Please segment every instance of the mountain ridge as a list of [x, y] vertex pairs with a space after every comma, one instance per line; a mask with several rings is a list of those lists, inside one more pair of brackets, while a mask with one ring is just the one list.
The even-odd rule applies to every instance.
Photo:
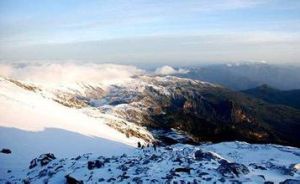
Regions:
[[288, 90], [280, 90], [272, 87], [266, 84], [254, 88], [241, 91], [242, 92], [253, 97], [264, 100], [265, 101], [273, 104], [284, 105], [292, 107], [298, 109], [300, 109], [300, 89]]

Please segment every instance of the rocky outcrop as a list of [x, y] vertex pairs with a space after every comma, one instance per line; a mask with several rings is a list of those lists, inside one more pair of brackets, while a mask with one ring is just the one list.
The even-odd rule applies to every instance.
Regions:
[[53, 160], [54, 160], [57, 158], [53, 155], [55, 154], [49, 153], [45, 154], [40, 155], [38, 158], [33, 159], [30, 163], [29, 169], [31, 169], [37, 166], [44, 166], [46, 165]]
[[245, 165], [237, 163], [230, 163], [224, 160], [220, 163], [222, 164], [217, 168], [217, 171], [221, 173], [224, 176], [239, 176], [244, 174], [248, 174], [250, 172], [248, 168]]
[[[49, 154], [45, 154], [35, 159], [31, 164], [36, 164], [24, 174], [25, 178], [17, 178], [10, 176], [8, 181], [12, 183], [16, 183], [23, 181], [29, 183], [61, 183], [65, 182], [69, 184], [96, 183], [104, 182], [109, 183], [184, 183], [224, 183], [249, 183], [268, 184], [281, 182], [284, 184], [297, 183], [300, 175], [296, 171], [291, 175], [283, 171], [282, 168], [291, 169], [297, 165], [291, 163], [300, 161], [299, 155], [300, 149], [288, 147], [287, 148], [270, 145], [253, 145], [245, 143], [234, 142], [232, 143], [224, 143], [216, 145], [210, 144], [199, 146], [195, 146], [179, 144], [165, 147], [157, 147], [155, 150], [152, 146], [140, 149], [129, 155], [123, 155], [107, 157], [90, 154], [85, 154], [74, 158], [54, 159], [54, 155]], [[247, 164], [250, 158], [254, 162]], [[225, 156], [231, 159], [226, 159], [221, 156]], [[9, 174], [14, 175], [13, 170]], [[277, 177], [273, 177], [275, 172]], [[281, 157], [276, 157], [281, 154]], [[0, 182], [3, 182], [0, 177]], [[42, 163], [46, 164], [42, 166]]]
[[215, 154], [211, 152], [204, 152], [201, 150], [197, 150], [194, 154], [196, 160], [204, 161], [203, 160], [209, 161], [214, 160], [218, 161], [222, 159]]
[[93, 161], [88, 161], [87, 166], [89, 170], [97, 169], [100, 168], [104, 166], [104, 163], [99, 160], [95, 160]]

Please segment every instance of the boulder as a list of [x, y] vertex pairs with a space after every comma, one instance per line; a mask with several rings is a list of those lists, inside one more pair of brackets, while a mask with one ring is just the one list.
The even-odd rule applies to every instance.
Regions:
[[204, 152], [201, 150], [197, 150], [194, 154], [196, 160], [202, 161], [203, 160], [209, 161], [214, 160], [219, 160], [222, 158], [220, 158], [216, 155], [210, 152]]
[[177, 172], [184, 172], [190, 174], [191, 168], [175, 168], [174, 171]]
[[217, 169], [218, 172], [224, 176], [238, 176], [244, 174], [248, 174], [250, 172], [248, 168], [245, 165], [237, 163], [222, 162], [220, 166]]
[[88, 161], [88, 169], [91, 170], [103, 167], [104, 165], [104, 163], [99, 160], [94, 160], [96, 161]]
[[53, 155], [55, 154], [49, 153], [48, 153], [46, 154], [41, 155], [39, 159], [41, 166], [47, 165], [49, 162], [57, 158]]
[[83, 184], [83, 181], [75, 178], [75, 177], [68, 175], [65, 176], [66, 180], [66, 183], [69, 184]]
[[45, 154], [40, 155], [38, 158], [33, 159], [30, 163], [29, 169], [31, 169], [35, 167], [39, 164], [41, 165], [39, 166], [44, 166], [46, 165], [53, 160], [57, 158], [53, 155], [55, 154], [49, 153]]
[[300, 184], [300, 180], [292, 179], [288, 179], [284, 181], [279, 183], [280, 184]]
[[274, 184], [274, 182], [270, 181], [265, 181], [264, 184]]
[[0, 152], [6, 154], [11, 154], [12, 153], [10, 149], [4, 148], [0, 151]]

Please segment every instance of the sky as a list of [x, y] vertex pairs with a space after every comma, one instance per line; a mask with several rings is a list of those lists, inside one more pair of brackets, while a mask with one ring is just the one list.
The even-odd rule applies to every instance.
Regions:
[[33, 61], [47, 61], [60, 62], [69, 61], [107, 63], [140, 63], [152, 63], [178, 65], [244, 61], [265, 61], [273, 63], [300, 63], [300, 0], [176, 0], [91, 0], [87, 1], [79, 0], [0, 0], [0, 62]]

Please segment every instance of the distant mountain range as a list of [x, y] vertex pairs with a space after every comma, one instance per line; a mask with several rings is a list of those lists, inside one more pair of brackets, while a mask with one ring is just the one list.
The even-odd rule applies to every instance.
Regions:
[[264, 63], [233, 63], [229, 64], [225, 64], [213, 65], [202, 67], [188, 67], [189, 73], [177, 74], [177, 76], [194, 79], [206, 81], [222, 85], [231, 89], [236, 90], [244, 90], [262, 85], [267, 84], [281, 90], [300, 89], [300, 66], [291, 66], [275, 65]]
[[241, 91], [253, 97], [258, 98], [270, 103], [275, 104], [284, 105], [299, 109], [300, 109], [300, 89], [296, 90], [280, 90], [270, 87], [272, 86], [267, 85], [263, 85], [258, 87], [246, 90]]

